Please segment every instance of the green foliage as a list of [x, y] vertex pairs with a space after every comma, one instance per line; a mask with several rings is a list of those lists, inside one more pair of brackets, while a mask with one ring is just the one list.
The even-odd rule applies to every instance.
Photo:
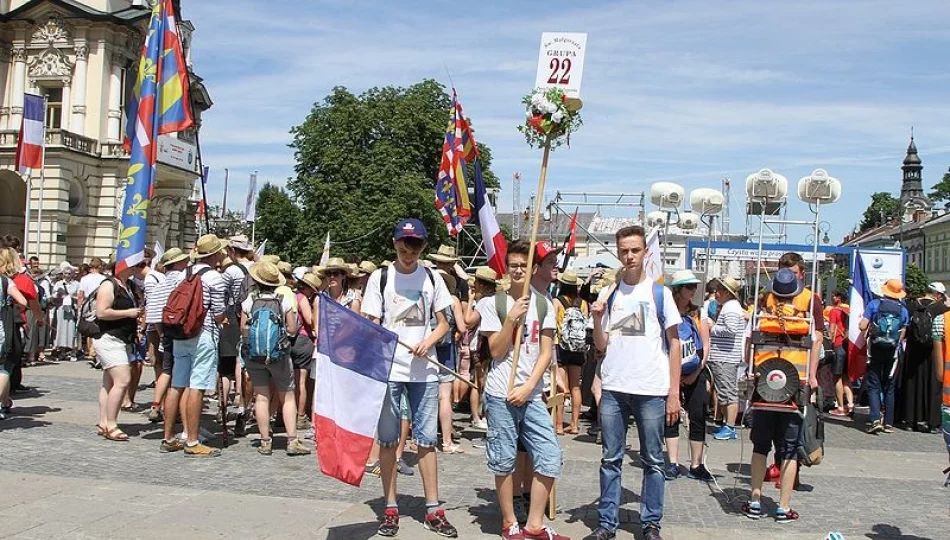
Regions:
[[906, 268], [905, 283], [905, 288], [909, 296], [917, 297], [923, 296], [926, 292], [930, 280], [924, 271], [914, 263], [909, 263]]
[[933, 190], [928, 195], [932, 202], [937, 203], [941, 202], [946, 203], [950, 203], [950, 169], [948, 172], [944, 174], [941, 181], [934, 185]]
[[[843, 289], [847, 292], [851, 287], [850, 271], [846, 262], [843, 264], [838, 264], [831, 272], [825, 273], [822, 277], [823, 282], [827, 283], [828, 279], [833, 277], [836, 284], [836, 288]], [[830, 298], [825, 300], [830, 303]]]
[[211, 205], [209, 212], [209, 216], [211, 216], [211, 226], [214, 233], [222, 238], [243, 234], [250, 238], [252, 237], [252, 228], [250, 223], [245, 221], [243, 212], [230, 210], [223, 215], [222, 214], [220, 205]]
[[259, 192], [256, 205], [256, 228], [255, 235], [259, 240], [267, 239], [266, 252], [279, 255], [282, 260], [301, 262], [296, 255], [296, 247], [301, 217], [300, 209], [295, 205], [286, 191], [277, 186], [266, 183]]
[[[434, 206], [434, 187], [441, 159], [442, 145], [449, 118], [451, 101], [443, 86], [432, 80], [425, 80], [406, 88], [395, 87], [373, 88], [358, 96], [342, 87], [335, 88], [322, 101], [315, 104], [302, 124], [292, 128], [296, 175], [287, 185], [297, 218], [271, 214], [272, 209], [258, 207], [258, 238], [268, 238], [268, 252], [291, 254], [294, 263], [310, 264], [319, 259], [327, 232], [338, 247], [331, 248], [334, 255], [348, 254], [378, 262], [393, 258], [392, 229], [400, 219], [414, 217], [422, 220], [429, 231], [431, 250], [449, 239], [441, 216]], [[479, 144], [486, 187], [498, 187], [498, 180], [490, 170], [491, 152], [486, 146]], [[275, 238], [262, 233], [262, 223], [273, 223], [277, 218], [293, 222], [293, 236], [286, 228], [274, 229]], [[290, 211], [285, 201], [274, 207]]]
[[899, 216], [900, 201], [888, 192], [877, 192], [871, 195], [871, 204], [865, 211], [863, 215], [863, 219], [859, 227], [859, 233], [881, 225]]

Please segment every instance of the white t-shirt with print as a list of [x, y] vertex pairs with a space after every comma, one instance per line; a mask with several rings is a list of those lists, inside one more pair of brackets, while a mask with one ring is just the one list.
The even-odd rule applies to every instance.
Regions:
[[[368, 280], [361, 307], [362, 312], [370, 317], [383, 318], [382, 325], [399, 335], [400, 340], [410, 345], [420, 344], [431, 332], [429, 320], [434, 314], [451, 306], [452, 300], [442, 279], [433, 273], [434, 279], [430, 279], [428, 271], [419, 264], [411, 274], [400, 273], [394, 265], [374, 272]], [[401, 345], [397, 345], [390, 382], [438, 382], [438, 369], [423, 358], [416, 357], [409, 349]], [[386, 291], [380, 291], [380, 278], [383, 271], [388, 272]], [[435, 357], [435, 348], [431, 347], [428, 353], [429, 357]], [[385, 302], [385, 314], [383, 314], [383, 302]]]
[[[635, 285], [629, 285], [620, 280], [609, 312], [605, 312], [602, 318], [602, 327], [608, 334], [607, 352], [601, 367], [602, 389], [637, 395], [664, 396], [668, 394], [670, 386], [669, 357], [665, 348], [658, 316], [652, 281], [645, 280]], [[669, 289], [664, 287], [664, 311], [666, 328], [673, 328], [681, 324], [681, 317]], [[601, 291], [599, 299], [606, 303], [613, 287]]]
[[[542, 294], [532, 287], [528, 310], [522, 330], [522, 342], [515, 382], [516, 386], [526, 384], [536, 365], [540, 352], [540, 340], [542, 330], [554, 330], [556, 326], [556, 318], [552, 302], [543, 294], [547, 309], [544, 320], [539, 322], [538, 303], [535, 295]], [[513, 351], [512, 345], [503, 359], [493, 359], [491, 367], [486, 377], [485, 392], [495, 397], [506, 398], [508, 394], [508, 383], [511, 371]], [[497, 313], [494, 297], [488, 297], [476, 304], [481, 317], [480, 332], [485, 336], [502, 330], [503, 324]], [[531, 401], [541, 400], [545, 383], [542, 377], [527, 399]], [[509, 313], [515, 303], [510, 295], [505, 294]]]

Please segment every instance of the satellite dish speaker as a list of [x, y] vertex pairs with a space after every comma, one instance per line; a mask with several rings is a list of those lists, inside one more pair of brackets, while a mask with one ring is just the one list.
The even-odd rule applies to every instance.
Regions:
[[810, 175], [800, 179], [798, 185], [798, 196], [801, 201], [812, 204], [819, 202], [823, 204], [830, 204], [835, 202], [841, 197], [841, 182], [835, 178], [831, 177], [824, 169], [816, 169]]
[[666, 225], [667, 221], [667, 216], [666, 212], [660, 211], [653, 211], [647, 214], [646, 222], [649, 228], [662, 227]]
[[724, 195], [719, 191], [711, 188], [699, 188], [692, 191], [689, 196], [690, 206], [694, 212], [698, 212], [703, 215], [718, 215], [722, 210], [724, 205], [725, 199]]
[[761, 169], [761, 170], [748, 176], [746, 180], [746, 188], [747, 198], [752, 201], [762, 201], [769, 200], [773, 201], [783, 199], [787, 196], [788, 186], [788, 181], [784, 176], [767, 169]]
[[677, 225], [681, 230], [693, 230], [698, 228], [699, 224], [699, 216], [691, 212], [687, 212], [680, 214], [679, 219]]
[[650, 186], [650, 198], [651, 202], [660, 208], [672, 210], [681, 207], [685, 199], [685, 192], [683, 187], [677, 184], [669, 182], [656, 182]]
[[756, 381], [755, 388], [757, 393], [766, 403], [786, 403], [793, 399], [799, 391], [801, 382], [797, 368], [790, 362], [780, 357], [764, 361], [755, 368]]

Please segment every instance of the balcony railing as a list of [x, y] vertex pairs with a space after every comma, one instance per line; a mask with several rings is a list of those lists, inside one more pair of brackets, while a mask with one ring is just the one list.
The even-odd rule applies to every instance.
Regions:
[[[101, 144], [95, 139], [83, 136], [61, 129], [46, 130], [46, 143], [48, 147], [62, 147], [94, 156], [109, 157], [122, 157], [126, 155], [120, 143], [105, 143]], [[0, 135], [0, 148], [17, 146], [18, 130], [1, 130]]]

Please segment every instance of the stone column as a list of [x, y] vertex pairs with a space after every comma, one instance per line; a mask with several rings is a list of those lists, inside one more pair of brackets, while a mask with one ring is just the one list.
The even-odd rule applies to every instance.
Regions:
[[23, 95], [25, 90], [26, 74], [26, 50], [21, 43], [13, 47], [11, 55], [13, 62], [13, 88], [10, 101], [11, 107], [9, 126], [14, 129], [19, 129], [23, 112]]
[[70, 127], [70, 109], [72, 100], [71, 99], [71, 86], [70, 82], [67, 78], [64, 82], [62, 90], [62, 101], [61, 124], [61, 129], [65, 131], [72, 131], [76, 134], [76, 131]]
[[65, 89], [64, 92], [64, 117], [63, 128], [67, 129], [67, 122], [64, 120], [71, 114], [71, 121], [68, 125], [68, 130], [79, 135], [84, 135], [84, 127], [86, 107], [85, 101], [88, 48], [84, 39], [77, 39], [75, 46], [76, 63], [75, 61], [73, 84], [74, 97], [71, 111], [66, 108]]
[[112, 66], [109, 84], [108, 121], [107, 124], [107, 140], [110, 142], [117, 142], [121, 141], [121, 128], [120, 124], [121, 114], [121, 91], [122, 65], [125, 59], [116, 51], [112, 51], [111, 58]]

